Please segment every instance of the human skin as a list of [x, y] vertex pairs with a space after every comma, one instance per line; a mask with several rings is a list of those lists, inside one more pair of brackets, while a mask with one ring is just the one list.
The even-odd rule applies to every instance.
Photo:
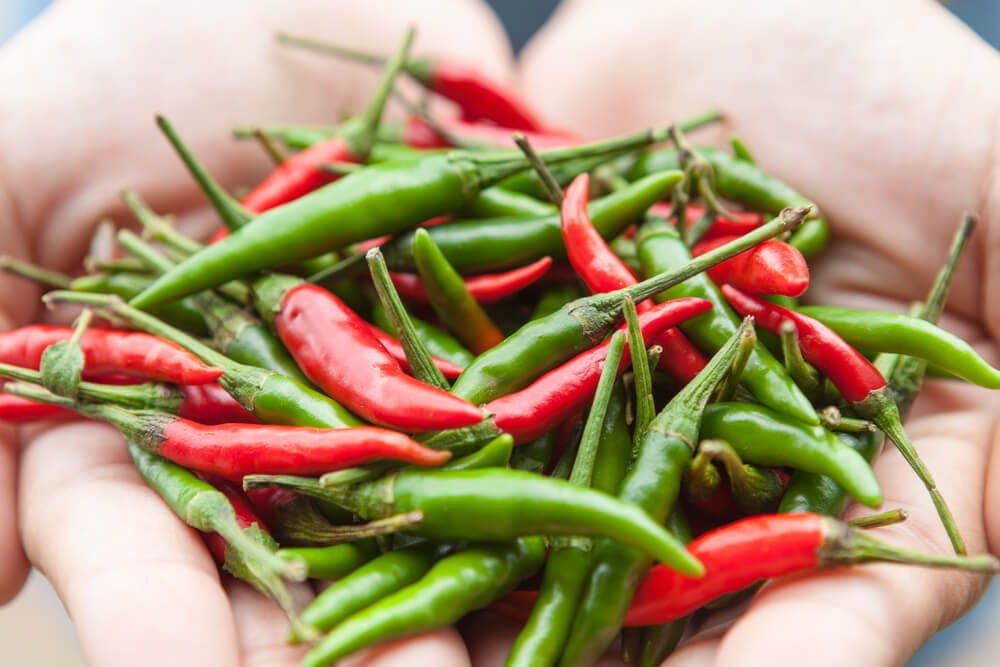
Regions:
[[[813, 266], [808, 301], [900, 311], [925, 294], [943, 257], [962, 210], [978, 210], [983, 221], [958, 274], [944, 322], [996, 363], [1000, 301], [988, 298], [1000, 285], [1000, 181], [994, 149], [1000, 106], [998, 55], [936, 5], [922, 0], [839, 3], [624, 0], [568, 0], [525, 51], [519, 68], [523, 90], [546, 117], [589, 136], [606, 135], [719, 106], [762, 165], [817, 201], [831, 220], [836, 238]], [[269, 166], [257, 147], [228, 140], [228, 124], [239, 121], [329, 122], [342, 108], [361, 108], [375, 78], [363, 68], [274, 47], [269, 32], [281, 28], [389, 51], [407, 21], [385, 3], [297, 2], [141, 2], [64, 0], [0, 51], [0, 86], [20, 94], [0, 96], [0, 234], [3, 250], [68, 272], [78, 266], [96, 220], [105, 215], [128, 222], [116, 193], [124, 184], [135, 186], [158, 210], [177, 212], [188, 227], [206, 232], [215, 222], [194, 186], [152, 124], [152, 112], [164, 112], [226, 187], [254, 183]], [[294, 664], [298, 651], [281, 646], [285, 624], [276, 608], [242, 585], [220, 579], [199, 538], [177, 520], [130, 468], [121, 440], [105, 426], [85, 423], [0, 435], [0, 600], [17, 593], [30, 561], [52, 581], [76, 623], [91, 664]], [[901, 665], [936, 631], [965, 613], [985, 591], [985, 577], [890, 566], [867, 567], [785, 579], [767, 586], [738, 621], [709, 628], [668, 660], [669, 666], [801, 664]], [[933, 380], [921, 396], [907, 429], [952, 508], [970, 551], [1000, 553], [1000, 458], [995, 447], [997, 395]], [[421, 1], [417, 53], [424, 43], [471, 61], [499, 77], [509, 73], [511, 55], [494, 18], [477, 2]], [[461, 625], [469, 653], [450, 629], [371, 651], [358, 664], [501, 665], [516, 627], [481, 616]], [[923, 487], [895, 451], [888, 447], [875, 465], [888, 507], [908, 509], [907, 523], [878, 532], [889, 541], [918, 549], [946, 551], [949, 544]], [[0, 329], [39, 318], [37, 289], [4, 276], [0, 281]]]

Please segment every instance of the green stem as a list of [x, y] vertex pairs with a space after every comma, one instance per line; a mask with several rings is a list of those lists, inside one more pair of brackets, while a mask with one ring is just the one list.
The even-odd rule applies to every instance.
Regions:
[[636, 404], [636, 412], [634, 424], [632, 459], [638, 454], [639, 444], [643, 437], [648, 426], [652, 421], [656, 414], [652, 391], [652, 381], [649, 362], [635, 304], [630, 297], [626, 296], [623, 300], [623, 307], [627, 329], [633, 376], [633, 380]]
[[3, 253], [0, 257], [0, 271], [5, 271], [42, 284], [59, 289], [69, 289], [72, 281], [71, 277], [65, 274], [47, 269], [35, 264], [19, 259]]
[[287, 160], [287, 156], [274, 142], [271, 137], [259, 128], [254, 128], [253, 136], [265, 151], [275, 162], [278, 165], [284, 164]]
[[420, 338], [393, 284], [383, 256], [379, 248], [375, 247], [367, 252], [366, 257], [376, 291], [383, 306], [403, 347], [406, 357], [414, 376], [419, 380], [447, 391], [450, 386], [443, 374], [435, 364], [430, 353]]
[[279, 31], [276, 35], [277, 40], [281, 43], [350, 59], [359, 62], [375, 65], [380, 65], [386, 62], [385, 57], [378, 55], [337, 45], [319, 41], [299, 36], [295, 36]]
[[820, 397], [822, 387], [818, 371], [807, 362], [802, 355], [796, 326], [792, 321], [786, 320], [780, 324], [780, 336], [785, 368], [793, 380], [808, 397]]
[[719, 401], [728, 401], [733, 399], [740, 385], [747, 363], [757, 344], [757, 337], [754, 327], [747, 327], [741, 333], [739, 338], [737, 354], [733, 361], [730, 371], [719, 388]]
[[904, 522], [908, 519], [908, 513], [902, 509], [896, 509], [883, 512], [878, 514], [855, 518], [847, 521], [850, 526], [861, 529], [869, 529], [888, 526]]
[[546, 166], [535, 150], [526, 136], [521, 133], [515, 133], [513, 136], [514, 142], [527, 158], [539, 176], [540, 180], [550, 199], [555, 205], [561, 207], [564, 196], [562, 189], [550, 170]]
[[725, 118], [723, 112], [717, 109], [710, 109], [682, 120], [677, 123], [678, 128], [683, 132], [687, 133], [715, 123], [722, 122]]

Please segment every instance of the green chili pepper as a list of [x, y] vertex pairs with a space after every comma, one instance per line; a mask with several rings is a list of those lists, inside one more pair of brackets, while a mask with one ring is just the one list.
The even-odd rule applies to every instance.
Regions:
[[[289, 476], [250, 475], [244, 478], [246, 488], [275, 485], [339, 504], [368, 520], [419, 510], [424, 513], [423, 521], [412, 529], [411, 534], [436, 539], [505, 540], [527, 535], [601, 536], [633, 546], [684, 572], [697, 576], [701, 567], [664, 529], [639, 508], [600, 492], [521, 471], [493, 468], [477, 470], [447, 471], [407, 468], [383, 478], [350, 486], [323, 488], [315, 479]], [[490, 489], [489, 496], [483, 496], [483, 489]]]
[[[461, 367], [468, 365], [475, 357], [457, 339], [433, 325], [410, 314], [410, 319], [418, 335], [422, 340], [432, 355], [451, 362]], [[391, 335], [396, 335], [384, 307], [380, 303], [376, 303], [373, 309], [373, 322], [383, 331]]]
[[[381, 554], [355, 570], [322, 592], [301, 614], [301, 622], [319, 631], [329, 630], [345, 619], [386, 597], [415, 582], [425, 575], [442, 553], [442, 546], [424, 543], [408, 548]], [[301, 639], [293, 630], [289, 635], [289, 643], [297, 643]]]
[[499, 467], [503, 468], [507, 466], [513, 452], [514, 444], [513, 437], [508, 434], [502, 434], [477, 451], [464, 457], [450, 461], [441, 466], [439, 470], [467, 470]]
[[[97, 274], [82, 276], [74, 279], [68, 289], [81, 292], [113, 294], [127, 300], [133, 297], [152, 284], [154, 278], [152, 274], [143, 274], [131, 272], [119, 272], [108, 274]], [[196, 336], [208, 336], [209, 332], [203, 315], [190, 298], [183, 299], [158, 305], [148, 310], [151, 314], [167, 322]]]
[[463, 344], [476, 354], [482, 353], [500, 343], [504, 337], [501, 331], [469, 292], [462, 278], [437, 247], [425, 229], [418, 229], [414, 237], [413, 252], [419, 274], [424, 284], [430, 304], [446, 327], [460, 339]]
[[[794, 228], [805, 216], [807, 209], [785, 209], [780, 217], [730, 243], [709, 252], [637, 284], [617, 291], [597, 294], [571, 302], [551, 315], [530, 321], [500, 344], [481, 355], [467, 367], [452, 387], [453, 393], [477, 404], [523, 388], [535, 379], [573, 356], [603, 340], [620, 321], [623, 298], [627, 295], [638, 302], [691, 278], [707, 268], [790, 227]], [[804, 404], [802, 410], [804, 419], [811, 415], [814, 423], [819, 421], [807, 400], [797, 390], [791, 380], [786, 380], [787, 391], [775, 391], [768, 385], [768, 392]], [[712, 303], [725, 304], [720, 294]]]
[[[753, 163], [730, 155], [726, 152], [708, 147], [699, 147], [699, 151], [707, 160], [713, 169], [717, 191], [724, 197], [743, 204], [754, 209], [774, 214], [784, 208], [811, 205], [810, 201], [780, 180], [763, 172]], [[825, 245], [829, 236], [829, 227], [815, 206], [811, 218], [790, 237], [789, 243], [797, 248], [808, 258], [819, 252]], [[663, 169], [676, 169], [680, 165], [677, 149], [658, 150], [646, 153], [637, 160], [630, 173], [630, 178], [635, 179]]]
[[378, 546], [375, 539], [365, 539], [323, 547], [296, 547], [279, 549], [277, 553], [279, 557], [294, 561], [305, 562], [309, 578], [318, 579], [339, 579], [360, 567], [379, 554]]
[[[385, 163], [364, 168], [300, 198], [263, 213], [222, 241], [206, 247], [177, 266], [132, 300], [137, 307], [145, 307], [185, 296], [281, 263], [309, 258], [354, 242], [400, 232], [422, 221], [458, 208], [484, 188], [527, 167], [527, 162], [518, 152], [508, 151], [485, 155], [454, 151], [450, 153], [410, 161]], [[663, 138], [663, 131], [648, 131], [606, 142], [546, 152], [546, 158], [555, 162], [590, 155], [613, 156], [636, 149]]]
[[557, 430], [553, 430], [533, 441], [515, 448], [509, 466], [514, 469], [537, 473], [542, 473], [547, 469], [554, 453], [557, 437]]
[[800, 312], [816, 319], [832, 329], [851, 345], [873, 351], [902, 354], [923, 359], [978, 385], [993, 389], [1000, 388], [1000, 371], [992, 367], [966, 342], [930, 322], [918, 318], [900, 314], [818, 306], [800, 307]]
[[320, 667], [377, 642], [447, 626], [455, 622], [468, 612], [482, 607], [508, 592], [522, 579], [541, 566], [546, 551], [542, 538], [522, 538], [513, 543], [478, 545], [438, 561], [423, 578], [344, 620], [305, 657], [302, 667]]
[[463, 212], [471, 218], [486, 218], [515, 217], [519, 216], [530, 217], [548, 216], [558, 212], [557, 207], [528, 195], [496, 187], [485, 189], [474, 199], [464, 207]]
[[557, 311], [570, 302], [583, 296], [583, 294], [577, 285], [573, 284], [566, 284], [562, 285], [558, 285], [548, 288], [544, 291], [539, 299], [529, 320], [536, 320], [551, 314]]
[[[482, 272], [522, 266], [547, 255], [555, 259], [564, 258], [566, 254], [558, 212], [531, 218], [522, 217], [456, 221], [427, 228], [427, 232], [456, 269], [463, 273]], [[679, 171], [651, 175], [589, 204], [588, 212], [594, 225], [604, 238], [609, 239], [618, 235], [651, 205], [662, 198], [681, 176]], [[395, 270], [413, 270], [415, 266], [412, 253], [413, 233], [406, 233], [392, 240], [383, 247], [387, 263]]]
[[788, 419], [767, 407], [746, 403], [717, 403], [706, 408], [702, 423], [702, 437], [709, 439], [721, 439], [729, 443], [744, 461], [767, 466], [785, 466], [827, 475], [845, 488], [858, 500], [869, 507], [878, 507], [882, 498], [878, 483], [864, 458], [820, 426], [809, 426]]
[[[760, 402], [807, 423], [818, 424], [819, 420], [811, 404], [787, 374], [782, 365], [760, 343], [747, 361], [742, 378], [743, 383]], [[735, 331], [739, 321], [736, 315], [718, 289], [707, 275], [698, 275], [665, 291], [656, 298], [662, 300], [684, 297], [697, 297], [709, 300], [714, 305], [710, 311], [682, 323], [681, 329], [703, 348], [709, 350], [718, 349]], [[662, 219], [650, 218], [639, 231], [639, 257], [646, 275], [657, 274], [690, 261], [690, 253], [671, 226]]]
[[632, 454], [632, 438], [626, 417], [628, 399], [623, 382], [619, 380], [613, 389], [604, 421], [591, 484], [593, 488], [615, 496], [631, 462]]
[[[702, 414], [706, 404], [728, 372], [739, 348], [740, 333], [751, 324], [746, 319], [738, 330], [689, 384], [685, 386], [653, 420], [642, 439], [637, 457], [621, 485], [619, 498], [640, 508], [656, 521], [664, 521], [672, 511], [679, 494], [682, 475], [697, 440]], [[650, 559], [635, 549], [607, 540], [599, 540], [595, 546], [589, 584], [580, 605], [560, 665], [593, 664], [612, 641], [621, 627], [634, 592], [651, 565]]]

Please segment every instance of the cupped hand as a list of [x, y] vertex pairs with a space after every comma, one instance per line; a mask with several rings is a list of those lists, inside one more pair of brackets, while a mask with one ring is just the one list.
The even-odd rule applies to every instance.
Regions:
[[[389, 52], [395, 48], [411, 21], [419, 28], [415, 46], [420, 52], [457, 54], [500, 79], [508, 73], [513, 59], [500, 26], [484, 4], [462, 0], [362, 3], [321, 0], [284, 3], [239, 1], [130, 2], [62, 0], [0, 50], [0, 109], [0, 250], [63, 271], [77, 271], [97, 221], [106, 216], [130, 224], [117, 192], [126, 185], [134, 186], [158, 211], [178, 213], [182, 225], [203, 235], [219, 223], [153, 123], [153, 113], [165, 113], [212, 173], [228, 188], [255, 184], [270, 165], [258, 146], [229, 139], [229, 127], [240, 122], [335, 123], [344, 111], [359, 111], [373, 90], [377, 71], [276, 45], [272, 33], [278, 29]], [[287, 623], [276, 606], [242, 583], [220, 576], [199, 535], [182, 524], [135, 472], [119, 435], [103, 424], [77, 422], [16, 432], [0, 425], [0, 604], [18, 593], [30, 563], [48, 577], [73, 618], [89, 665], [295, 665], [303, 650], [283, 645]], [[354, 664], [434, 664], [442, 667], [468, 665], [469, 658], [458, 634], [449, 629], [378, 647], [352, 660]], [[38, 289], [25, 282], [0, 275], [0, 331], [41, 318]], [[292, 592], [302, 606], [311, 593], [302, 585]]]
[[[942, 325], [964, 336], [995, 364], [1000, 336], [1000, 180], [996, 141], [1000, 118], [1000, 92], [992, 84], [1000, 74], [999, 56], [935, 3], [906, 0], [872, 3], [804, 3], [793, 0], [749, 3], [698, 0], [605, 2], [578, 0], [566, 2], [522, 55], [523, 90], [544, 114], [588, 135], [602, 136], [716, 107], [725, 111], [729, 130], [741, 136], [763, 168], [783, 178], [818, 203], [831, 221], [834, 241], [815, 263], [808, 299], [817, 303], [905, 312], [909, 303], [924, 297], [947, 253], [950, 238], [964, 209], [979, 211], [983, 221], [960, 268]], [[953, 622], [979, 599], [989, 582], [987, 577], [896, 566], [868, 566], [780, 580], [765, 587], [739, 619], [706, 629], [664, 663], [670, 667], [694, 665], [902, 665], [936, 631]], [[945, 381], [928, 381], [907, 428], [955, 515], [970, 552], [1000, 552], [1000, 448], [996, 448], [998, 395]], [[902, 507], [911, 513], [906, 524], [877, 532], [888, 541], [916, 549], [945, 552], [951, 548], [925, 489], [890, 445], [875, 464], [887, 508]], [[499, 665], [507, 643], [494, 624], [467, 632], [473, 656], [480, 664]], [[848, 515], [863, 515], [865, 508], [851, 507]]]

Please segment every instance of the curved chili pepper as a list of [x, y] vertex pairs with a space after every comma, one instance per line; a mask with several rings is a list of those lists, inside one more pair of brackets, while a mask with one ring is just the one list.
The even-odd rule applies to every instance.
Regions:
[[[799, 297], [809, 285], [809, 270], [804, 258], [796, 248], [777, 239], [770, 239], [760, 245], [715, 266], [707, 272], [710, 278], [718, 284], [730, 284], [751, 294], [766, 295], [778, 294], [790, 297]], [[737, 238], [737, 235], [720, 235], [700, 242], [693, 246], [691, 253], [695, 257]]]
[[809, 306], [797, 309], [801, 314], [817, 320], [834, 331], [851, 345], [876, 352], [903, 354], [920, 358], [977, 385], [993, 389], [1000, 388], [1000, 371], [989, 364], [965, 341], [925, 320], [902, 314], [873, 311], [859, 311], [844, 308]]
[[[464, 279], [466, 290], [481, 305], [493, 304], [521, 290], [538, 280], [552, 266], [552, 258], [547, 256], [528, 265], [500, 273], [474, 276]], [[428, 303], [428, 295], [423, 281], [418, 274], [395, 272], [391, 274], [393, 283], [402, 296], [419, 303]]]
[[363, 163], [376, 139], [376, 130], [395, 77], [405, 64], [408, 52], [414, 33], [412, 27], [407, 33], [401, 46], [387, 62], [375, 93], [364, 112], [360, 115], [350, 119], [339, 128], [336, 135], [326, 139], [296, 154], [278, 166], [242, 200], [242, 205], [252, 213], [258, 214], [304, 195], [336, 179], [337, 175], [318, 169], [320, 165], [332, 162], [346, 162]]
[[463, 209], [463, 213], [472, 218], [525, 217], [534, 217], [550, 215], [557, 212], [557, 208], [552, 204], [528, 195], [511, 191], [494, 186], [483, 190], [470, 202]]
[[[409, 373], [411, 369], [403, 347], [399, 340], [376, 326], [366, 323], [369, 330], [374, 337], [398, 364], [403, 372]], [[452, 379], [457, 378], [461, 373], [463, 368], [449, 361], [432, 355], [431, 359], [436, 367], [441, 371], [445, 378]]]
[[913, 552], [878, 541], [860, 530], [831, 518], [811, 513], [757, 516], [724, 526], [694, 540], [689, 547], [706, 565], [706, 577], [693, 579], [661, 566], [654, 567], [637, 591], [625, 621], [626, 626], [655, 624], [682, 617], [720, 596], [740, 590], [760, 579], [779, 577], [796, 572], [868, 562], [893, 562], [938, 567], [952, 567], [983, 572], [996, 571], [997, 563], [990, 555], [967, 558]]
[[[819, 420], [810, 402], [788, 375], [780, 364], [760, 342], [748, 360], [741, 381], [761, 403], [795, 417], [804, 422], [818, 424]], [[661, 300], [688, 296], [704, 298], [714, 303], [709, 314], [687, 321], [681, 328], [695, 343], [708, 350], [717, 349], [732, 335], [738, 324], [738, 319], [717, 288], [707, 276], [696, 276], [671, 288], [656, 298]], [[653, 274], [677, 267], [691, 260], [687, 248], [670, 225], [662, 219], [650, 218], [641, 228], [639, 234], [639, 257], [646, 274]]]
[[[483, 272], [521, 266], [547, 255], [556, 260], [566, 256], [566, 248], [560, 232], [560, 215], [556, 212], [531, 218], [518, 217], [455, 221], [428, 229], [428, 233], [455, 268], [461, 273]], [[617, 236], [652, 204], [664, 196], [681, 179], [681, 172], [657, 173], [591, 202], [588, 207], [589, 217], [601, 236], [607, 239]], [[412, 252], [413, 236], [412, 231], [398, 236], [381, 248], [389, 265], [393, 270], [410, 271], [415, 269]]]
[[[536, 378], [604, 338], [619, 323], [623, 299], [626, 294], [636, 301], [640, 301], [691, 278], [706, 268], [790, 227], [794, 228], [804, 217], [805, 209], [786, 211], [777, 219], [741, 238], [739, 242], [725, 246], [668, 271], [663, 272], [636, 285], [613, 292], [596, 294], [573, 302], [549, 316], [528, 322], [499, 345], [479, 357], [465, 369], [452, 388], [452, 392], [475, 403], [481, 403], [525, 387]], [[802, 401], [812, 410], [803, 396]]]
[[[570, 535], [607, 537], [696, 575], [698, 566], [675, 539], [638, 507], [594, 490], [575, 486], [562, 481], [520, 471], [495, 468], [456, 471], [422, 470], [408, 468], [382, 478], [350, 486], [322, 487], [316, 480], [300, 477], [252, 475], [243, 480], [246, 487], [277, 485], [341, 505], [368, 520], [419, 510], [423, 512], [423, 521], [410, 532], [415, 535], [437, 539], [508, 540], [527, 535]], [[491, 489], [487, 497], [482, 492], [484, 488]]]
[[[640, 509], [653, 519], [662, 522], [667, 518], [678, 498], [683, 471], [692, 455], [692, 448], [698, 436], [701, 413], [717, 386], [726, 376], [739, 348], [740, 334], [751, 324], [746, 319], [736, 334], [716, 354], [694, 380], [682, 389], [654, 419], [641, 440], [637, 455], [618, 492], [618, 497]], [[562, 664], [590, 663], [603, 653], [620, 628], [635, 589], [651, 565], [648, 556], [610, 540], [600, 540], [595, 544], [589, 585], [580, 603], [563, 653]]]
[[729, 286], [722, 286], [725, 296], [736, 308], [758, 314], [763, 327], [773, 331], [780, 331], [781, 323], [787, 320], [794, 323], [798, 331], [803, 356], [827, 376], [844, 397], [861, 416], [874, 422], [891, 440], [926, 487], [956, 553], [965, 554], [965, 546], [954, 519], [930, 472], [920, 458], [902, 427], [901, 420], [892, 392], [879, 370], [828, 327], [815, 319], [742, 293]]
[[395, 459], [419, 465], [438, 465], [449, 458], [449, 452], [434, 451], [397, 432], [374, 427], [337, 429], [248, 424], [203, 425], [166, 413], [149, 410], [131, 410], [108, 404], [74, 403], [28, 385], [8, 385], [8, 391], [16, 390], [19, 395], [71, 408], [82, 414], [109, 422], [142, 447], [174, 462], [202, 472], [213, 473], [229, 479], [238, 479], [248, 474], [268, 472], [276, 474], [290, 473], [315, 474], [384, 459]]
[[[399, 365], [378, 341], [367, 324], [330, 292], [314, 285], [300, 284], [289, 289], [274, 288], [283, 294], [279, 300], [267, 298], [266, 302], [278, 301], [279, 305], [274, 317], [274, 327], [304, 372], [330, 395], [370, 421], [411, 431], [423, 431], [463, 427], [478, 423], [482, 418], [479, 409], [467, 401], [419, 381], [403, 373]], [[280, 276], [262, 279], [276, 285], [281, 281]], [[260, 294], [272, 288], [258, 285], [254, 290]]]
[[15, 424], [36, 422], [41, 420], [56, 419], [68, 419], [77, 418], [76, 413], [69, 409], [58, 406], [46, 404], [4, 392], [0, 386], [0, 420]]
[[184, 400], [177, 414], [182, 418], [208, 425], [230, 423], [260, 423], [257, 419], [226, 392], [224, 388], [216, 384], [205, 385], [185, 386], [181, 387], [184, 395]]
[[[98, 375], [118, 372], [182, 384], [202, 384], [214, 382], [223, 374], [221, 369], [207, 365], [193, 355], [174, 343], [147, 334], [103, 329], [88, 329], [81, 338], [80, 345], [86, 359], [85, 371], [89, 375]], [[58, 342], [67, 341], [72, 337], [73, 328], [38, 324], [27, 326], [0, 334], [0, 362], [38, 369], [45, 348]]]
[[[773, 214], [786, 207], [813, 206], [810, 219], [791, 236], [789, 243], [798, 249], [807, 258], [814, 256], [825, 246], [829, 236], [829, 229], [817, 206], [779, 179], [764, 173], [754, 164], [734, 157], [723, 151], [708, 147], [698, 147], [699, 151], [708, 161], [712, 168], [718, 193], [727, 199], [735, 201], [754, 209]], [[676, 169], [680, 165], [677, 149], [670, 148], [647, 152], [638, 159], [629, 174], [629, 178], [636, 178], [665, 169]]]
[[[483, 189], [528, 166], [526, 159], [517, 152], [500, 152], [483, 155], [455, 151], [416, 160], [384, 163], [364, 168], [294, 201], [260, 215], [221, 242], [206, 247], [180, 263], [132, 300], [136, 307], [145, 307], [185, 296], [277, 264], [315, 256], [351, 243], [402, 231], [420, 222], [460, 207]], [[663, 130], [652, 130], [608, 141], [545, 152], [545, 159], [556, 163], [580, 157], [600, 156], [613, 157], [663, 139]]]
[[320, 667], [374, 643], [450, 625], [470, 611], [483, 607], [508, 592], [520, 581], [542, 565], [545, 554], [544, 540], [537, 537], [519, 539], [512, 543], [476, 545], [439, 561], [419, 580], [347, 618], [320, 642], [303, 660], [303, 667]]
[[[561, 366], [545, 374], [526, 388], [490, 401], [483, 408], [494, 415], [493, 419], [498, 428], [514, 437], [516, 443], [523, 443], [536, 439], [588, 405], [593, 396], [611, 343], [610, 339], [602, 344], [580, 354]], [[641, 331], [644, 339], [654, 338], [663, 330], [706, 311], [710, 306], [709, 302], [699, 299], [680, 299], [655, 306], [640, 316]], [[625, 359], [619, 368], [619, 373], [628, 365]]]

